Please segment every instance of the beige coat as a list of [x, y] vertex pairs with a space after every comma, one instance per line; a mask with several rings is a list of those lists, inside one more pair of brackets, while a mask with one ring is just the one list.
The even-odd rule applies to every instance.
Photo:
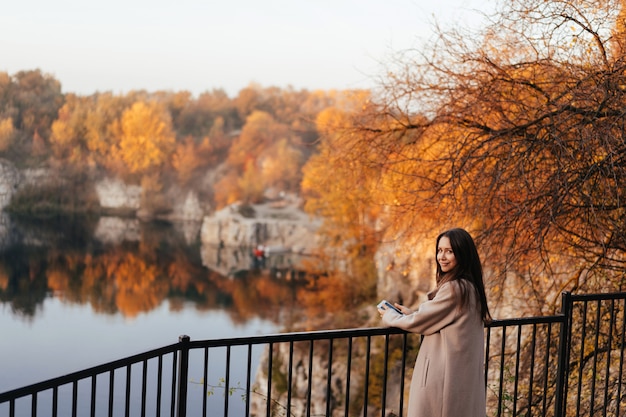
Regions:
[[407, 417], [486, 417], [486, 397], [484, 377], [484, 326], [480, 316], [478, 299], [469, 282], [470, 302], [467, 308], [460, 309], [460, 285], [456, 280], [441, 285], [438, 291], [429, 294], [430, 299], [419, 306], [418, 310], [408, 315], [401, 315], [389, 309], [383, 314], [383, 322], [389, 326], [424, 335], [416, 361], [410, 389]]

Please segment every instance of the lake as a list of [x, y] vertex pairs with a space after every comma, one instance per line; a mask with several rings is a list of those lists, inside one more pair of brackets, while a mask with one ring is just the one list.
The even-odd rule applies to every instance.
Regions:
[[[216, 248], [204, 248], [199, 240], [199, 224], [142, 223], [134, 219], [112, 218], [59, 218], [40, 220], [14, 218], [3, 213], [0, 218], [0, 351], [0, 392], [30, 384], [177, 342], [180, 335], [188, 335], [194, 340], [270, 334], [280, 332], [286, 321], [296, 321], [295, 281], [287, 281], [277, 268], [263, 269], [249, 259], [250, 271], [239, 269], [234, 276], [224, 276], [221, 266], [207, 263], [206, 251], [215, 252]], [[246, 249], [235, 248], [239, 261], [247, 255]]]

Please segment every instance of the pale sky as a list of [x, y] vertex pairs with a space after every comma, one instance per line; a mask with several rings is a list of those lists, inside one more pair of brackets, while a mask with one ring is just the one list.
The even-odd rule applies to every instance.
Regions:
[[477, 9], [486, 12], [491, 0], [53, 0], [5, 0], [0, 7], [0, 70], [13, 74], [22, 70], [39, 69], [61, 81], [62, 91], [85, 95], [106, 91], [121, 94], [133, 90], [188, 90], [195, 95], [220, 87], [232, 97], [253, 82], [261, 86], [315, 90], [371, 88], [382, 71], [382, 65], [393, 52], [419, 46], [432, 35], [432, 25], [435, 20], [445, 25], [465, 25], [478, 19]]

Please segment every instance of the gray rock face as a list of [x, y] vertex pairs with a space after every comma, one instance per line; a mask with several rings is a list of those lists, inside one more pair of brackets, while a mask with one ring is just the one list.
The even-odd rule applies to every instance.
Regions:
[[118, 179], [106, 178], [96, 183], [95, 187], [100, 203], [101, 207], [105, 208], [120, 209], [127, 209], [138, 210], [140, 207], [141, 187], [136, 185], [128, 185]]
[[[127, 184], [119, 179], [113, 178], [104, 178], [96, 183], [95, 187], [101, 207], [108, 209], [119, 209], [135, 211], [141, 218], [145, 211], [147, 218], [152, 218], [152, 213], [146, 210], [142, 207], [141, 198], [143, 190], [141, 186]], [[167, 193], [165, 197], [170, 204], [171, 211], [166, 215], [159, 216], [174, 221], [201, 221], [205, 214], [204, 210], [196, 192], [194, 191], [185, 191], [173, 186]]]
[[204, 217], [200, 232], [202, 261], [205, 266], [226, 276], [230, 276], [238, 271], [250, 269], [254, 261], [252, 248], [262, 247], [264, 256], [259, 261], [262, 267], [270, 269], [290, 270], [299, 267], [303, 259], [317, 251], [320, 246], [318, 237], [316, 233], [320, 225], [320, 220], [313, 219], [293, 205], [284, 205], [277, 207], [268, 204], [252, 206], [250, 217], [244, 217], [236, 205], [227, 207], [211, 216]]
[[[333, 361], [332, 368], [330, 398], [327, 398], [326, 386], [328, 379], [328, 347], [318, 348], [310, 358], [308, 345], [296, 344], [291, 354], [294, 365], [291, 388], [292, 392], [290, 413], [286, 412], [287, 399], [285, 387], [277, 387], [276, 379], [285, 379], [289, 372], [289, 346], [285, 344], [275, 344], [273, 348], [273, 386], [272, 399], [276, 409], [282, 411], [277, 415], [304, 416], [326, 416], [326, 403], [329, 402], [331, 411], [330, 417], [344, 415], [345, 407], [343, 401], [346, 392], [345, 377], [347, 370], [347, 362], [345, 357]], [[253, 393], [250, 398], [250, 416], [266, 416], [268, 376], [268, 350], [265, 349], [260, 360], [259, 368], [256, 374]], [[361, 375], [353, 373], [351, 379], [351, 391], [356, 392], [362, 383]], [[355, 363], [359, 358], [365, 358], [363, 354], [353, 356]], [[313, 387], [310, 393], [310, 405], [308, 404], [309, 384]], [[366, 369], [362, 364], [355, 364], [355, 368]], [[312, 362], [312, 373], [309, 374], [308, 363]]]
[[118, 244], [124, 241], [140, 241], [140, 225], [138, 219], [128, 219], [116, 217], [102, 216], [99, 219], [93, 236], [102, 242], [109, 243]]
[[271, 251], [286, 251], [300, 253], [308, 253], [319, 246], [315, 234], [320, 225], [320, 221], [312, 218], [294, 206], [274, 207], [265, 203], [264, 205], [253, 205], [254, 217], [245, 217], [239, 213], [237, 206], [229, 206], [211, 216], [204, 217], [201, 232], [201, 240], [203, 244], [230, 247], [243, 246], [248, 247], [263, 245]]
[[6, 207], [10, 202], [21, 181], [21, 175], [17, 168], [9, 161], [4, 159], [0, 159], [0, 210]]
[[424, 298], [426, 293], [435, 287], [435, 255], [432, 242], [424, 240], [408, 239], [399, 239], [397, 240], [390, 240], [381, 244], [375, 255], [375, 259], [377, 267], [377, 293], [380, 298], [384, 298], [394, 302], [399, 302], [410, 307], [418, 305]]
[[198, 198], [197, 193], [190, 191], [186, 194], [185, 198], [175, 203], [173, 212], [176, 219], [186, 221], [192, 221], [196, 220], [200, 221], [204, 216], [204, 211]]

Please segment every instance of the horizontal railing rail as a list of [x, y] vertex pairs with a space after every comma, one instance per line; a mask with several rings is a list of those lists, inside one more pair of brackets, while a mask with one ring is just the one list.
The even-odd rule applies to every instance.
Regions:
[[393, 334], [403, 334], [407, 332], [396, 328], [390, 328], [382, 327], [380, 328], [362, 328], [348, 329], [328, 330], [304, 332], [283, 333], [234, 338], [198, 340], [189, 342], [189, 348], [219, 347], [253, 345], [289, 342], [308, 341], [342, 339], [352, 337], [381, 336]]
[[[421, 341], [421, 337], [393, 328], [361, 328], [324, 331], [288, 333], [227, 339], [194, 340], [182, 335], [177, 343], [42, 382], [0, 393], [0, 417], [53, 416], [158, 416], [311, 416], [406, 415], [406, 405], [413, 364]], [[623, 387], [624, 342], [625, 336], [624, 305], [626, 293], [574, 295], [564, 292], [562, 313], [550, 316], [494, 320], [485, 329], [485, 380], [489, 416], [514, 416], [619, 415], [624, 408]]]
[[116, 360], [62, 376], [54, 378], [41, 382], [8, 391], [0, 394], [0, 403], [2, 403], [28, 395], [47, 390], [107, 372], [111, 370], [129, 366], [142, 361], [156, 357], [177, 352], [179, 349], [179, 343], [175, 343], [170, 345], [127, 357], [122, 359]]

